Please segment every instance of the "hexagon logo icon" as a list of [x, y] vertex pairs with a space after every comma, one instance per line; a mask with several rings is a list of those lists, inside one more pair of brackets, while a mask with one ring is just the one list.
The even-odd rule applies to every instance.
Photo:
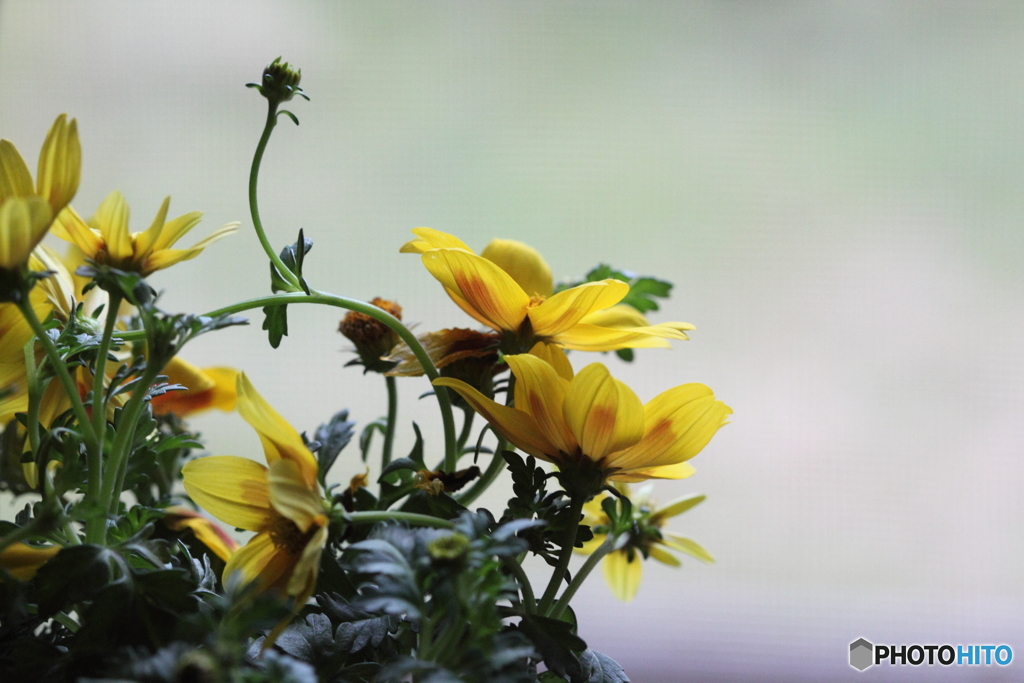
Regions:
[[862, 637], [850, 644], [850, 649], [849, 662], [851, 666], [862, 672], [873, 664], [873, 644]]

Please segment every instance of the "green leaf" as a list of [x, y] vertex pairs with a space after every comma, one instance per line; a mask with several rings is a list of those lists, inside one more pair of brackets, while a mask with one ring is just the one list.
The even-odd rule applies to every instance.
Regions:
[[602, 263], [587, 273], [584, 280], [560, 284], [556, 291], [561, 291], [585, 283], [613, 279], [623, 281], [630, 285], [630, 291], [620, 303], [628, 305], [643, 313], [660, 310], [656, 298], [668, 298], [673, 285], [666, 281], [647, 276], [639, 276], [629, 271], [617, 269]]
[[531, 641], [543, 657], [545, 663], [549, 669], [563, 676], [567, 676], [574, 683], [586, 681], [583, 665], [576, 653], [586, 650], [586, 643], [573, 632], [573, 626], [563, 621], [528, 613], [521, 620], [519, 628]]
[[367, 424], [364, 428], [360, 435], [359, 444], [363, 463], [367, 461], [374, 433], [379, 433], [383, 436], [386, 432], [387, 426], [387, 417], [381, 417]]
[[72, 603], [89, 599], [106, 586], [110, 577], [109, 556], [111, 551], [103, 547], [94, 545], [78, 545], [64, 548], [40, 568], [34, 580], [40, 616], [48, 616], [65, 609]]
[[621, 665], [609, 657], [599, 652], [588, 649], [580, 656], [586, 677], [586, 683], [629, 683], [630, 681]]
[[314, 438], [320, 445], [316, 452], [319, 468], [319, 476], [322, 485], [326, 488], [326, 477], [341, 451], [346, 447], [351, 440], [354, 433], [355, 422], [348, 420], [349, 410], [343, 410], [333, 415], [329, 422], [319, 426], [314, 434]]
[[265, 318], [262, 329], [268, 331], [269, 342], [272, 348], [278, 348], [283, 337], [287, 335], [288, 331], [286, 305], [276, 305], [263, 307]]

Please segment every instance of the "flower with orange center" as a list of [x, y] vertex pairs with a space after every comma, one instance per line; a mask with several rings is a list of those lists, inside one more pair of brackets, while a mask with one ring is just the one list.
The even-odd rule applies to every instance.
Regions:
[[53, 230], [54, 234], [76, 245], [90, 259], [99, 263], [147, 277], [154, 272], [195, 257], [210, 244], [236, 231], [239, 223], [226, 224], [204, 239], [187, 249], [172, 249], [172, 245], [198, 224], [202, 217], [202, 212], [192, 212], [167, 221], [170, 197], [166, 198], [150, 227], [141, 233], [129, 233], [129, 208], [122, 194], [115, 190], [104, 199], [93, 218], [87, 223], [70, 206], [56, 217]]
[[328, 519], [324, 512], [319, 486], [317, 462], [298, 434], [255, 390], [245, 374], [240, 373], [237, 382], [237, 411], [259, 434], [268, 466], [238, 456], [210, 456], [191, 461], [182, 468], [185, 490], [195, 502], [223, 522], [232, 526], [258, 532], [246, 545], [232, 554], [225, 568], [225, 578], [238, 571], [245, 582], [257, 582], [260, 592], [272, 591], [294, 599], [299, 610], [314, 591], [321, 553], [326, 543]]
[[695, 469], [686, 462], [704, 448], [733, 411], [715, 398], [711, 389], [701, 384], [680, 385], [662, 393], [644, 405], [626, 385], [612, 377], [604, 365], [597, 363], [590, 364], [574, 376], [567, 363], [554, 364], [531, 354], [505, 356], [515, 378], [514, 407], [505, 406], [487, 398], [463, 382], [449, 378], [438, 378], [434, 384], [453, 388], [502, 435], [525, 452], [558, 465], [561, 470], [596, 471], [600, 481], [633, 482], [651, 478], [681, 479], [692, 475]]
[[418, 238], [403, 245], [400, 252], [421, 254], [424, 265], [443, 286], [454, 302], [474, 319], [502, 334], [502, 352], [523, 353], [539, 341], [570, 349], [590, 351], [607, 351], [628, 348], [668, 347], [668, 339], [687, 340], [684, 331], [695, 329], [689, 323], [672, 322], [650, 325], [643, 316], [629, 306], [616, 306], [629, 292], [629, 284], [613, 279], [588, 283], [555, 293], [551, 270], [537, 251], [521, 242], [494, 239], [479, 256], [460, 240], [452, 235], [427, 228], [417, 228], [412, 231]]

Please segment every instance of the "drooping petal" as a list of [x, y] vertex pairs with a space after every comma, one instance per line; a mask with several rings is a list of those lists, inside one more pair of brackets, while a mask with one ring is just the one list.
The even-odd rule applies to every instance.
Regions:
[[675, 500], [664, 507], [653, 512], [649, 519], [652, 524], [659, 525], [668, 519], [683, 513], [701, 503], [706, 499], [706, 495], [700, 494]]
[[75, 195], [80, 181], [81, 157], [81, 150], [75, 118], [68, 120], [66, 114], [60, 114], [51, 127], [45, 140], [39, 156], [37, 171], [37, 193], [49, 202], [55, 214], [67, 205]]
[[578, 443], [566, 424], [563, 414], [563, 406], [569, 382], [558, 375], [552, 366], [539, 358], [529, 354], [504, 356], [516, 380], [514, 389], [516, 410], [528, 413], [532, 418], [544, 437], [562, 453], [569, 454], [575, 453]]
[[34, 577], [38, 569], [62, 549], [58, 546], [38, 547], [19, 542], [12, 544], [0, 552], [0, 566], [16, 579], [23, 581], [27, 581]]
[[639, 333], [631, 329], [608, 328], [587, 324], [581, 322], [564, 331], [549, 337], [548, 341], [570, 350], [601, 352], [629, 348], [670, 348], [671, 344], [662, 336]]
[[219, 526], [197, 513], [182, 507], [167, 508], [167, 514], [164, 518], [164, 523], [173, 530], [180, 531], [190, 529], [198, 540], [213, 552], [217, 557], [226, 562], [239, 547], [238, 543], [224, 532]]
[[269, 532], [260, 532], [244, 546], [235, 552], [227, 562], [223, 574], [225, 583], [233, 573], [239, 572], [244, 583], [257, 581], [261, 591], [284, 588], [287, 584], [295, 564], [295, 557], [282, 549], [276, 547]]
[[14, 145], [9, 140], [0, 140], [0, 202], [13, 197], [27, 197], [34, 194], [34, 189], [30, 172], [27, 165]]
[[269, 468], [268, 481], [271, 506], [279, 513], [294, 523], [303, 533], [307, 532], [312, 524], [324, 518], [319, 496], [315, 488], [311, 489], [307, 486], [299, 465], [292, 460], [281, 459], [274, 462]]
[[302, 608], [314, 590], [322, 551], [326, 544], [328, 535], [328, 530], [326, 526], [320, 526], [303, 550], [295, 565], [286, 590], [288, 594], [296, 597], [297, 608]]
[[182, 469], [185, 490], [195, 503], [222, 521], [232, 526], [253, 531], [260, 531], [266, 526], [271, 510], [267, 467], [246, 458], [234, 456], [209, 456], [190, 461]]
[[516, 240], [493, 239], [481, 253], [482, 257], [493, 262], [512, 277], [529, 297], [538, 296], [547, 297], [551, 295], [554, 289], [553, 276], [550, 268], [538, 251], [530, 246]]
[[462, 249], [471, 253], [476, 253], [462, 241], [450, 234], [437, 230], [425, 227], [421, 227], [411, 230], [419, 238], [408, 242], [400, 248], [400, 253], [412, 253], [421, 254], [432, 249], [447, 248]]
[[629, 284], [620, 281], [611, 279], [598, 282], [586, 283], [563, 291], [548, 298], [539, 305], [529, 310], [529, 316], [535, 334], [540, 337], [549, 337], [569, 329], [590, 313], [616, 304], [629, 293]]
[[257, 432], [263, 446], [268, 465], [273, 465], [278, 459], [289, 459], [299, 465], [307, 488], [313, 488], [317, 480], [318, 468], [316, 460], [298, 433], [255, 389], [245, 374], [240, 372], [237, 381], [237, 411]]
[[[497, 357], [497, 350], [500, 338], [496, 333], [459, 328], [441, 330], [421, 335], [418, 339], [437, 370], [464, 358], [481, 358], [489, 356]], [[422, 376], [424, 371], [417, 358], [407, 344], [400, 342], [384, 360], [398, 362], [397, 366], [384, 374], [391, 376]]]
[[608, 476], [609, 480], [615, 482], [634, 483], [651, 479], [685, 479], [696, 473], [695, 467], [686, 462], [655, 467], [638, 467], [619, 470]]
[[653, 399], [645, 406], [645, 426], [643, 438], [635, 445], [617, 454], [609, 464], [627, 470], [631, 469], [656, 467], [684, 462], [699, 453], [707, 444], [733, 411], [715, 398], [712, 390], [703, 384], [692, 383], [675, 387], [664, 392]]
[[634, 553], [632, 560], [625, 550], [610, 552], [602, 561], [602, 568], [605, 579], [615, 596], [622, 601], [629, 602], [635, 597], [642, 577], [642, 563], [640, 557]]
[[547, 461], [553, 461], [559, 450], [545, 438], [534, 420], [529, 414], [495, 402], [464, 382], [451, 378], [442, 377], [434, 380], [433, 385], [448, 387], [456, 391], [502, 435], [515, 445], [529, 454]]
[[569, 385], [565, 398], [564, 407], [565, 422], [581, 447], [583, 454], [592, 460], [604, 464], [607, 456], [635, 444], [643, 435], [644, 409], [636, 395], [623, 383], [614, 379], [601, 363], [593, 363], [581, 370]]
[[665, 322], [652, 326], [641, 313], [631, 306], [623, 304], [619, 304], [609, 308], [593, 312], [581, 319], [580, 323], [612, 328], [636, 330], [647, 328], [654, 328], [658, 333], [669, 334], [680, 333], [682, 337], [672, 337], [686, 339], [685, 331], [691, 331], [696, 329], [694, 325], [682, 322]]
[[570, 381], [573, 379], [574, 373], [570, 362], [562, 349], [556, 345], [539, 342], [529, 351], [530, 354], [543, 360], [554, 368], [559, 377]]
[[672, 554], [653, 544], [648, 550], [651, 558], [669, 566], [677, 567], [681, 566], [682, 562]]
[[670, 532], [664, 534], [664, 545], [679, 551], [684, 552], [702, 561], [709, 563], [713, 563], [714, 559], [712, 555], [699, 544], [691, 539]]
[[93, 219], [103, 237], [108, 258], [117, 263], [130, 260], [134, 253], [133, 243], [129, 232], [129, 207], [124, 197], [119, 191], [115, 190], [108, 195], [99, 206]]
[[487, 325], [499, 330], [518, 330], [526, 314], [529, 298], [512, 278], [492, 262], [465, 251], [448, 249], [434, 249], [424, 253], [422, 259], [429, 272], [450, 291], [472, 308]]
[[237, 400], [236, 387], [238, 371], [232, 368], [216, 367], [200, 369], [175, 355], [162, 372], [168, 377], [168, 383], [179, 384], [186, 387], [187, 391], [171, 391], [152, 399], [151, 404], [155, 414], [163, 414], [174, 413], [182, 417], [212, 408], [218, 408], [224, 411], [233, 411]]
[[[239, 223], [231, 223], [223, 226], [210, 235], [188, 249], [160, 249], [151, 254], [140, 267], [140, 272], [147, 274], [164, 269], [179, 262], [192, 259], [199, 255], [207, 246], [237, 231]], [[162, 236], [166, 236], [166, 228]]]
[[12, 197], [0, 204], [0, 267], [8, 269], [18, 268], [26, 264], [32, 251], [43, 237], [51, 223], [52, 213], [49, 204], [39, 196]]

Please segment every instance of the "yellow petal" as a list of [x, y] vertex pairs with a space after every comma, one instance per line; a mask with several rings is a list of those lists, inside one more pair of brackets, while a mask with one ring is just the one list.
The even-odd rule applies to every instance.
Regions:
[[124, 197], [119, 191], [115, 190], [108, 195], [99, 206], [93, 219], [101, 233], [105, 243], [105, 249], [111, 261], [120, 262], [130, 260], [134, 254], [134, 249], [129, 230], [129, 207]]
[[[203, 212], [194, 211], [172, 219], [164, 225], [153, 245], [155, 251], [166, 249], [170, 247], [199, 223], [203, 216]], [[230, 226], [226, 225], [214, 233], [219, 232]], [[206, 238], [205, 243], [209, 243], [210, 238]], [[237, 224], [229, 224], [237, 227]], [[165, 200], [169, 202], [169, 197]]]
[[429, 272], [457, 297], [461, 299], [479, 315], [479, 319], [495, 329], [517, 331], [526, 315], [529, 298], [512, 278], [492, 262], [465, 251], [448, 249], [434, 249], [424, 253], [422, 259]]
[[54, 222], [51, 230], [54, 235], [72, 243], [80, 249], [86, 258], [95, 258], [98, 253], [106, 247], [102, 235], [88, 225], [71, 206], [66, 206], [58, 215]]
[[227, 562], [223, 574], [225, 584], [231, 575], [237, 572], [241, 574], [243, 582], [249, 583], [257, 580], [261, 591], [285, 587], [295, 565], [295, 557], [275, 546], [269, 532], [260, 532], [244, 546], [236, 551]]
[[0, 552], [0, 568], [4, 569], [15, 578], [22, 581], [28, 581], [33, 577], [41, 566], [59, 552], [61, 548], [57, 546], [37, 547], [17, 542], [12, 544]]
[[733, 411], [721, 401], [716, 400], [711, 389], [702, 384], [691, 383], [667, 390], [650, 401], [645, 407], [645, 423], [644, 436], [635, 446], [617, 454], [610, 464], [625, 470], [631, 469], [657, 467], [684, 462], [699, 453], [707, 444]]
[[462, 249], [471, 253], [475, 253], [466, 244], [454, 236], [444, 232], [424, 227], [420, 227], [412, 230], [418, 239], [407, 242], [400, 249], [400, 253], [414, 253], [421, 254], [432, 249], [447, 248]]
[[57, 213], [69, 203], [78, 189], [81, 165], [81, 149], [75, 119], [67, 120], [66, 114], [60, 114], [49, 131], [40, 153], [37, 171], [37, 193], [49, 202], [54, 213]]
[[624, 550], [610, 552], [605, 558], [602, 563], [603, 574], [614, 595], [622, 601], [629, 602], [634, 598], [639, 586], [642, 575], [642, 565], [639, 554], [634, 553], [631, 562], [628, 553]]
[[564, 404], [565, 421], [581, 447], [583, 454], [595, 461], [603, 464], [606, 456], [636, 443], [643, 436], [644, 414], [643, 407], [636, 395], [623, 383], [613, 378], [601, 363], [593, 363], [584, 368], [569, 385]]
[[326, 544], [328, 535], [328, 530], [326, 526], [321, 526], [306, 545], [294, 567], [286, 590], [288, 594], [296, 597], [296, 607], [300, 609], [306, 602], [314, 590], [322, 551]]
[[606, 534], [595, 534], [591, 540], [583, 543], [582, 547], [574, 547], [574, 552], [585, 555], [591, 554], [597, 550], [606, 539]]
[[694, 467], [686, 462], [655, 467], [638, 467], [619, 470], [608, 476], [609, 481], [629, 483], [634, 483], [651, 479], [683, 479], [692, 476], [696, 471]]
[[177, 531], [191, 529], [196, 538], [214, 553], [217, 557], [226, 562], [239, 547], [238, 543], [224, 532], [220, 527], [204, 517], [186, 508], [180, 507], [167, 508], [167, 515], [164, 520], [168, 527]]
[[[199, 255], [207, 246], [237, 231], [239, 223], [232, 223], [224, 225], [209, 236], [187, 249], [160, 249], [151, 254], [145, 261], [141, 269], [142, 274], [147, 274], [164, 269], [179, 262], [192, 259]], [[163, 235], [166, 236], [166, 229]]]
[[238, 399], [237, 404], [238, 413], [257, 431], [263, 446], [268, 465], [272, 465], [280, 459], [292, 460], [298, 465], [307, 488], [313, 488], [317, 482], [318, 468], [316, 460], [304, 443], [300, 435], [255, 389], [244, 373], [239, 373], [236, 387]]
[[[694, 325], [682, 322], [667, 322], [652, 326], [642, 314], [630, 305], [619, 304], [609, 308], [593, 312], [584, 317], [580, 322], [585, 324], [622, 329], [654, 328], [656, 332], [670, 335], [696, 329]], [[686, 338], [685, 333], [680, 336], [672, 338]]]
[[24, 197], [12, 197], [0, 204], [0, 268], [15, 269], [26, 264], [32, 251], [44, 236], [51, 222], [52, 214], [49, 204], [39, 196]]
[[534, 333], [541, 337], [552, 336], [569, 329], [589, 313], [614, 305], [629, 293], [629, 285], [621, 281], [608, 279], [600, 282], [586, 283], [558, 293], [542, 302], [539, 306], [530, 309], [529, 314]]
[[660, 525], [665, 520], [683, 513], [701, 503], [706, 499], [706, 495], [700, 494], [676, 500], [651, 514], [649, 519], [652, 524]]
[[481, 253], [482, 257], [493, 262], [512, 277], [520, 286], [528, 296], [550, 297], [554, 289], [552, 271], [537, 250], [521, 242], [513, 240], [493, 239]]
[[631, 329], [607, 328], [580, 322], [568, 329], [550, 337], [548, 341], [566, 349], [595, 352], [609, 351], [628, 348], [671, 348], [670, 344], [664, 337], [638, 333]]
[[669, 547], [686, 553], [702, 561], [709, 563], [713, 563], [714, 559], [712, 555], [699, 544], [691, 539], [683, 537], [673, 533], [666, 533], [663, 543]]
[[170, 196], [164, 198], [164, 200], [154, 220], [149, 228], [135, 237], [135, 245], [136, 253], [139, 257], [148, 256], [153, 250], [164, 228], [166, 218], [169, 208]]
[[578, 444], [565, 422], [563, 415], [563, 406], [569, 382], [558, 375], [553, 367], [536, 356], [524, 354], [506, 356], [505, 358], [516, 378], [514, 391], [515, 397], [515, 409], [529, 414], [547, 441], [561, 452], [568, 455], [576, 452]]
[[0, 202], [13, 197], [27, 197], [34, 194], [34, 189], [30, 172], [24, 160], [13, 144], [6, 140], [0, 140]]
[[235, 456], [209, 456], [190, 461], [182, 469], [185, 490], [194, 502], [228, 525], [253, 531], [263, 530], [271, 511], [267, 467], [248, 459]]
[[314, 522], [323, 518], [323, 512], [316, 488], [311, 489], [306, 485], [299, 465], [291, 460], [279, 459], [269, 467], [268, 481], [271, 505], [279, 513], [294, 523], [304, 534]]
[[542, 342], [538, 342], [528, 353], [543, 360], [553, 367], [558, 375], [566, 380], [573, 380], [574, 373], [570, 362], [562, 349], [555, 345]]
[[39, 271], [46, 270], [53, 271], [54, 274], [40, 281], [37, 286], [45, 295], [47, 304], [53, 307], [58, 313], [58, 318], [67, 320], [75, 303], [76, 290], [74, 280], [60, 256], [47, 246], [40, 244], [33, 252], [30, 262], [30, 269]]
[[456, 391], [503, 436], [519, 448], [529, 454], [547, 461], [555, 461], [559, 450], [545, 438], [533, 418], [527, 413], [494, 402], [466, 383], [453, 378], [442, 377], [434, 380], [433, 385], [448, 387]]
[[656, 546], [652, 546], [648, 550], [651, 558], [664, 564], [675, 567], [679, 567], [682, 564], [680, 560], [670, 553]]

